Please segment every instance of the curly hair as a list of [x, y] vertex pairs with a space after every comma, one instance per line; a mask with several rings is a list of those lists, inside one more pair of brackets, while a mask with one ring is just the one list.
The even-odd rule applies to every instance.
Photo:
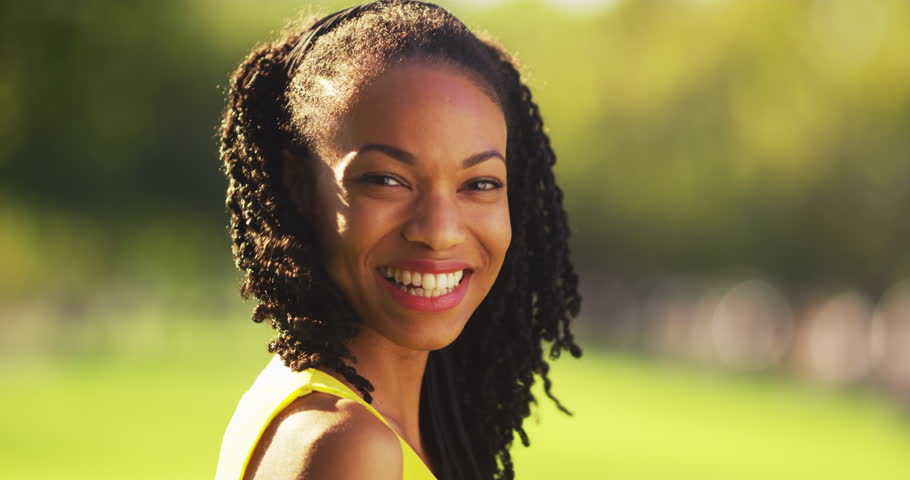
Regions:
[[[357, 388], [369, 403], [373, 386], [350, 365], [355, 361], [345, 343], [357, 334], [358, 316], [323, 266], [315, 228], [296, 207], [282, 178], [282, 150], [315, 152], [321, 134], [369, 81], [395, 65], [418, 58], [456, 66], [486, 89], [503, 109], [507, 125], [508, 199], [513, 239], [495, 283], [453, 344], [430, 353], [421, 391], [420, 425], [428, 452], [440, 478], [514, 478], [514, 471], [509, 450], [515, 433], [526, 447], [530, 443], [522, 424], [535, 400], [530, 387], [539, 376], [546, 394], [562, 410], [568, 412], [552, 394], [548, 363], [566, 349], [575, 357], [582, 356], [568, 325], [580, 310], [578, 279], [569, 258], [567, 217], [552, 169], [556, 160], [536, 104], [509, 55], [492, 41], [479, 39], [451, 14], [436, 5], [406, 0], [379, 0], [318, 21], [310, 20], [289, 26], [279, 40], [256, 48], [233, 74], [220, 130], [220, 154], [229, 183], [226, 197], [234, 259], [245, 276], [241, 288], [242, 298], [258, 300], [252, 316], [255, 322], [268, 321], [277, 334], [267, 347], [294, 371], [320, 367], [336, 372]], [[325, 94], [326, 79], [338, 89]]]

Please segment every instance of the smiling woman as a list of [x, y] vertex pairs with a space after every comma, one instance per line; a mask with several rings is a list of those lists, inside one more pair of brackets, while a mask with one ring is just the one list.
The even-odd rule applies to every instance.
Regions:
[[[492, 286], [499, 272], [511, 239], [504, 155], [506, 148], [506, 122], [499, 106], [456, 69], [419, 61], [393, 69], [377, 78], [365, 89], [315, 162], [288, 159], [289, 168], [317, 168], [321, 173], [292, 175], [297, 180], [289, 190], [310, 193], [314, 198], [301, 201], [300, 209], [316, 220], [328, 272], [361, 318], [361, 335], [368, 329], [410, 351], [426, 352], [440, 349], [453, 342]], [[307, 177], [315, 180], [313, 185], [305, 185]]]
[[252, 53], [234, 75], [221, 131], [221, 153], [229, 180], [228, 199], [235, 260], [246, 276], [241, 294], [258, 299], [254, 321], [268, 320], [278, 334], [268, 347], [276, 355], [241, 401], [224, 437], [217, 475], [219, 479], [260, 478], [513, 478], [509, 448], [515, 432], [528, 445], [522, 424], [533, 398], [529, 389], [538, 376], [552, 399], [543, 342], [550, 342], [551, 359], [565, 349], [580, 356], [567, 324], [578, 312], [577, 278], [569, 260], [567, 219], [551, 169], [555, 160], [536, 107], [507, 54], [491, 43], [477, 38], [445, 10], [422, 2], [394, 0], [370, 3], [289, 28], [283, 38]]

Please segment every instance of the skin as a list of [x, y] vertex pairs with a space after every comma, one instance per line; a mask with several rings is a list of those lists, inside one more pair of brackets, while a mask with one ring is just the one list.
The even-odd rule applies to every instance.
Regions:
[[[301, 159], [285, 154], [284, 178], [300, 210], [319, 228], [327, 269], [362, 319], [358, 335], [348, 345], [357, 360], [354, 367], [376, 387], [373, 405], [429, 466], [420, 433], [418, 413], [421, 384], [429, 351], [444, 347], [455, 340], [496, 279], [511, 240], [505, 164], [507, 129], [502, 109], [476, 82], [453, 67], [437, 64], [413, 63], [399, 66], [381, 75], [363, 90], [333, 133], [328, 131], [317, 158]], [[268, 427], [252, 459], [246, 478], [401, 478], [401, 449], [393, 432], [356, 402], [315, 393], [297, 399]], [[381, 282], [380, 268], [415, 261], [464, 263], [472, 273], [465, 296], [457, 305], [443, 312], [420, 312], [395, 301]]]

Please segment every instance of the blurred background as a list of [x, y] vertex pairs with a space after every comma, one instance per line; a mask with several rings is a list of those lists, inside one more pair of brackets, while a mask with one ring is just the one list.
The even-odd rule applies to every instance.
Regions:
[[[581, 275], [584, 311], [576, 326], [586, 357], [554, 361], [555, 392], [576, 416], [562, 416], [545, 400], [528, 421], [532, 448], [515, 447], [518, 478], [829, 478], [904, 478], [910, 466], [910, 256], [910, 221], [910, 3], [903, 0], [611, 0], [440, 1], [477, 31], [488, 31], [517, 55], [542, 111], [559, 158], [557, 173], [574, 228], [573, 251]], [[248, 321], [253, 304], [241, 303], [225, 227], [224, 192], [215, 135], [229, 74], [255, 44], [274, 38], [288, 19], [307, 12], [327, 14], [350, 2], [170, 0], [151, 2], [2, 0], [0, 4], [0, 394], [0, 458], [5, 478], [204, 478], [213, 476], [221, 436], [238, 399], [267, 360], [268, 328]]]

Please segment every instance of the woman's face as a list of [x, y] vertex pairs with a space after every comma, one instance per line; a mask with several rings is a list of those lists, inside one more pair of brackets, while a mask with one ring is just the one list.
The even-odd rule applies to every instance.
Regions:
[[327, 270], [347, 296], [362, 320], [362, 334], [378, 335], [402, 347], [415, 350], [435, 350], [452, 343], [490, 289], [499, 272], [511, 239], [505, 158], [507, 135], [506, 123], [500, 107], [472, 80], [449, 66], [411, 64], [393, 68], [372, 82], [358, 97], [336, 131], [320, 149], [320, 158], [313, 159], [311, 184], [297, 194], [301, 206], [320, 231]]

